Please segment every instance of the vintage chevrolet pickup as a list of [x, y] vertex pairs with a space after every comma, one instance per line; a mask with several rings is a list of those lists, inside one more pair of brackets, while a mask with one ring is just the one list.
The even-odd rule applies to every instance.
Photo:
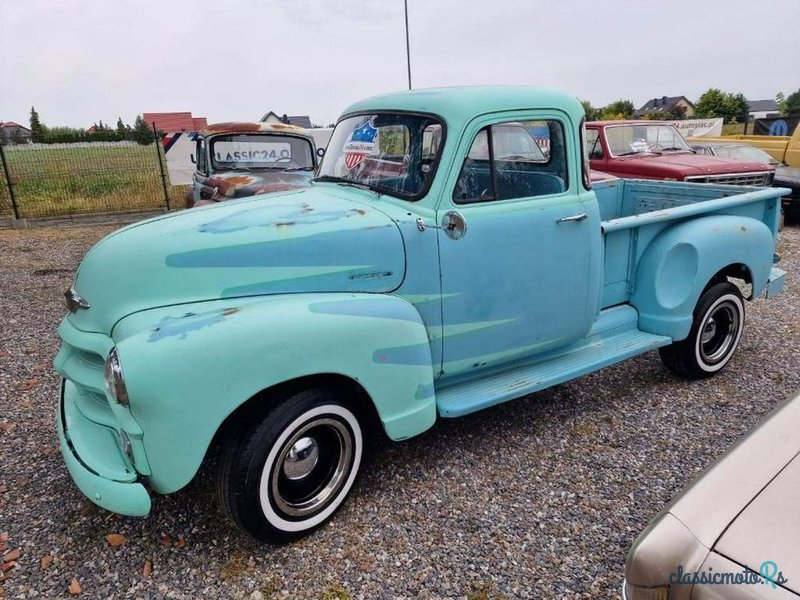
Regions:
[[394, 93], [355, 103], [339, 119], [318, 174], [310, 187], [232, 201], [138, 223], [111, 234], [87, 253], [66, 296], [69, 313], [58, 328], [62, 343], [54, 365], [64, 379], [56, 422], [62, 453], [75, 484], [96, 504], [121, 514], [146, 515], [152, 507], [149, 492], [172, 493], [191, 481], [212, 445], [221, 449], [217, 479], [221, 503], [234, 522], [257, 538], [277, 543], [303, 535], [326, 521], [343, 503], [360, 468], [366, 434], [383, 432], [394, 441], [424, 433], [439, 418], [459, 417], [569, 380], [656, 348], [669, 369], [686, 378], [710, 377], [729, 363], [742, 335], [745, 313], [741, 289], [728, 279], [744, 282], [750, 299], [780, 291], [785, 273], [773, 266], [782, 189], [611, 179], [592, 186], [583, 148], [583, 109], [577, 100], [563, 93], [527, 87], [474, 87]]

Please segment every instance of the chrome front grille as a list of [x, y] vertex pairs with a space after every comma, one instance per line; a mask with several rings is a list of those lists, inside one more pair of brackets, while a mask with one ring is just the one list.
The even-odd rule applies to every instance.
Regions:
[[687, 182], [750, 186], [770, 186], [774, 174], [770, 172], [752, 172], [750, 173], [741, 173], [701, 176], [693, 176], [685, 178]]

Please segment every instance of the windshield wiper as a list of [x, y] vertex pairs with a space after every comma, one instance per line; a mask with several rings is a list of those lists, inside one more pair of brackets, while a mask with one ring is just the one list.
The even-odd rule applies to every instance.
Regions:
[[303, 166], [299, 167], [286, 167], [281, 170], [286, 171], [301, 171], [299, 170], [307, 171], [311, 171], [315, 168], [312, 166]]
[[382, 193], [366, 183], [358, 182], [340, 177], [328, 175], [325, 175], [314, 178], [313, 182], [331, 182], [364, 190], [372, 192], [378, 196], [382, 196]]
[[662, 151], [691, 151], [687, 149], [682, 147], [665, 147], [667, 148], [662, 148]]

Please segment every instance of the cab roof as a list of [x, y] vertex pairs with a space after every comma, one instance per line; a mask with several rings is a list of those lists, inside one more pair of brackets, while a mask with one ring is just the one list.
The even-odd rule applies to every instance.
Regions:
[[230, 133], [252, 133], [256, 132], [289, 133], [300, 135], [308, 136], [306, 130], [300, 127], [288, 124], [280, 123], [252, 122], [221, 122], [208, 125], [199, 132], [202, 136]]
[[586, 123], [587, 127], [593, 126], [594, 127], [599, 127], [623, 125], [674, 125], [670, 120], [649, 120], [629, 119], [627, 120], [590, 121]]
[[435, 114], [442, 117], [451, 124], [458, 122], [465, 123], [474, 118], [487, 113], [537, 108], [552, 109], [559, 109], [565, 112], [577, 123], [584, 117], [584, 110], [578, 99], [568, 94], [547, 88], [528, 86], [504, 85], [494, 86], [472, 86], [433, 88], [394, 92], [371, 97], [352, 104], [344, 111], [343, 115], [383, 110], [397, 110]]

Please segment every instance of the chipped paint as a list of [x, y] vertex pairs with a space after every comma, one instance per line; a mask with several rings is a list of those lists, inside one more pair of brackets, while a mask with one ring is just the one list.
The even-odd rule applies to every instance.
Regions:
[[233, 307], [202, 314], [188, 312], [179, 317], [165, 317], [161, 319], [153, 330], [148, 338], [147, 342], [156, 342], [171, 337], [176, 337], [181, 340], [185, 340], [190, 332], [209, 327], [222, 322], [227, 318], [239, 312], [239, 308]]
[[[321, 209], [315, 210], [306, 204], [296, 205], [298, 204], [274, 204], [273, 208], [286, 210], [277, 215], [270, 214], [266, 216], [259, 206], [233, 213], [215, 221], [203, 224], [198, 227], [198, 231], [205, 233], [212, 233], [216, 234], [236, 232], [255, 227], [276, 226], [291, 224], [309, 225], [366, 215], [366, 211], [357, 208], [339, 209]], [[262, 220], [252, 218], [257, 214], [270, 218]]]

